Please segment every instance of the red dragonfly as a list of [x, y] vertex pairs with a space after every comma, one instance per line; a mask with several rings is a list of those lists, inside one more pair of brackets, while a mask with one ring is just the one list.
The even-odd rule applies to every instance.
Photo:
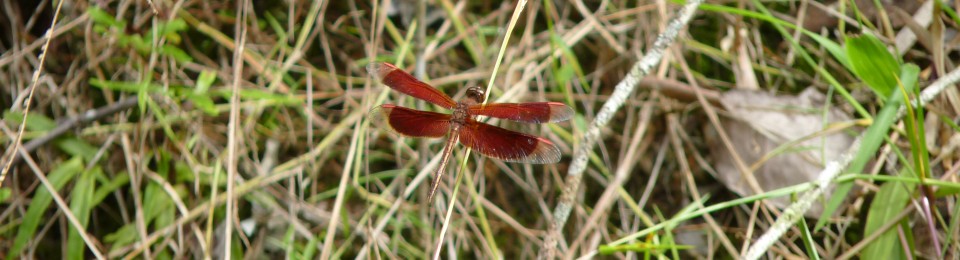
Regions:
[[427, 200], [431, 202], [454, 146], [458, 141], [483, 155], [505, 161], [538, 164], [557, 163], [561, 156], [559, 149], [548, 139], [509, 130], [476, 121], [477, 116], [485, 116], [527, 123], [537, 123], [558, 122], [570, 119], [575, 112], [568, 106], [558, 102], [504, 103], [483, 104], [485, 97], [483, 89], [477, 86], [469, 88], [461, 102], [455, 102], [451, 97], [391, 64], [379, 62], [367, 65], [368, 74], [376, 76], [383, 84], [397, 91], [442, 107], [453, 110], [452, 114], [447, 114], [416, 110], [390, 104], [384, 104], [371, 111], [372, 121], [384, 121], [395, 132], [406, 137], [425, 137], [434, 138], [447, 137], [440, 165], [437, 171]]

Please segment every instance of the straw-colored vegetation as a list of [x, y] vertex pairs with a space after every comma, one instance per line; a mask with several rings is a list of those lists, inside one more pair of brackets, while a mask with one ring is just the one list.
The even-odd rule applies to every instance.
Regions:
[[[950, 3], [874, 5], [875, 1], [842, 2], [832, 6], [806, 1], [692, 3], [692, 19], [677, 18], [684, 3], [672, 1], [466, 1], [444, 0], [345, 1], [228, 1], [111, 0], [105, 1], [0, 1], [0, 148], [0, 258], [340, 259], [505, 258], [563, 257], [668, 258], [955, 258], [960, 254], [957, 171], [960, 167], [960, 92], [956, 89], [960, 19]], [[490, 119], [485, 122], [550, 139], [564, 154], [558, 164], [503, 163], [457, 145], [433, 202], [426, 199], [445, 139], [404, 138], [367, 113], [384, 103], [437, 112], [450, 112], [392, 90], [368, 75], [365, 66], [375, 61], [392, 63], [459, 100], [467, 86], [487, 86], [490, 102], [561, 101], [576, 110], [570, 121], [537, 125]], [[794, 100], [802, 92], [819, 97], [810, 109], [785, 105], [775, 112], [755, 107], [772, 100]], [[737, 138], [744, 133], [757, 139], [783, 135], [802, 128], [815, 131], [765, 145]], [[733, 129], [728, 123], [738, 119], [748, 126]], [[738, 101], [733, 93], [754, 93]], [[810, 120], [797, 115], [814, 110]]]

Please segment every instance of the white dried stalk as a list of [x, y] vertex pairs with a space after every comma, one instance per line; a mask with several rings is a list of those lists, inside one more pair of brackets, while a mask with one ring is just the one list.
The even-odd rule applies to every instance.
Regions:
[[657, 38], [649, 52], [633, 66], [624, 79], [617, 84], [613, 93], [600, 110], [581, 140], [581, 145], [576, 151], [565, 182], [561, 197], [554, 211], [554, 217], [549, 227], [548, 234], [541, 249], [540, 257], [553, 258], [560, 234], [560, 230], [567, 220], [574, 203], [574, 198], [582, 179], [582, 175], [588, 164], [588, 157], [594, 145], [600, 138], [600, 131], [610, 120], [636, 88], [641, 79], [649, 74], [651, 70], [659, 64], [667, 47], [673, 43], [683, 27], [689, 22], [696, 10], [703, 0], [690, 0], [678, 11], [676, 16], [669, 22], [664, 30]]

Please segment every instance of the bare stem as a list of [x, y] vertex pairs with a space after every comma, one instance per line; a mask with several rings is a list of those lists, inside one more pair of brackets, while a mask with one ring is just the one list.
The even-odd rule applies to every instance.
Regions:
[[704, 1], [701, 0], [690, 0], [678, 11], [676, 16], [670, 21], [664, 30], [657, 38], [649, 52], [633, 66], [625, 78], [616, 85], [615, 90], [611, 96], [603, 106], [580, 141], [581, 145], [576, 151], [565, 182], [561, 197], [554, 211], [554, 218], [549, 227], [548, 233], [540, 253], [540, 258], [553, 258], [556, 254], [556, 249], [561, 230], [568, 218], [574, 203], [574, 198], [582, 178], [582, 174], [587, 168], [589, 154], [596, 143], [600, 138], [600, 129], [606, 126], [610, 120], [636, 88], [641, 79], [647, 75], [660, 63], [666, 48], [672, 44], [685, 26], [689, 22], [698, 6]]

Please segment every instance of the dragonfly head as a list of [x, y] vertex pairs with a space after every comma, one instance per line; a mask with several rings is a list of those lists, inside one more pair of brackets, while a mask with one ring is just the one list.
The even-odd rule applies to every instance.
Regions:
[[479, 104], [484, 102], [485, 96], [485, 92], [482, 87], [478, 86], [472, 86], [467, 89], [467, 90], [465, 94], [467, 98], [475, 104]]

